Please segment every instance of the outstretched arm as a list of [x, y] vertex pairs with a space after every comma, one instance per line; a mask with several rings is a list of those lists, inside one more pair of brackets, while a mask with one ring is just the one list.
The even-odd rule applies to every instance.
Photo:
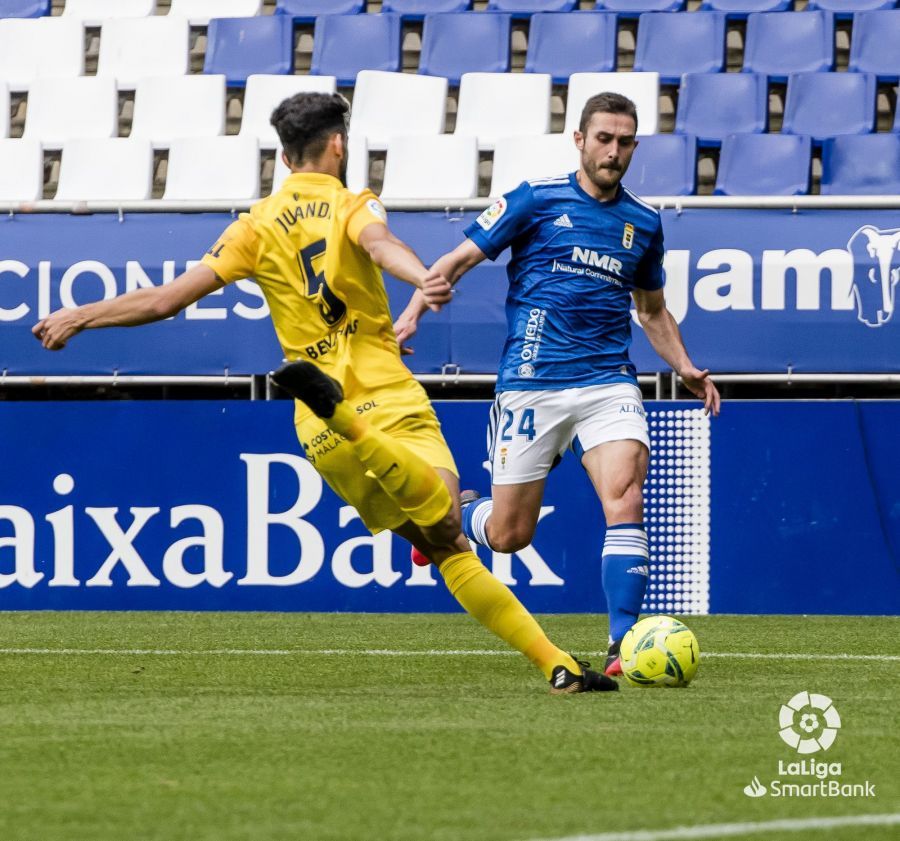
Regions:
[[60, 309], [38, 322], [31, 330], [34, 335], [47, 350], [61, 350], [74, 335], [86, 329], [116, 326], [135, 326], [165, 319], [174, 315], [189, 305], [224, 285], [212, 269], [205, 265], [201, 264], [190, 269], [168, 284], [135, 290], [109, 300], [88, 304], [72, 309]]
[[719, 415], [720, 396], [714, 383], [709, 377], [709, 369], [702, 371], [696, 368], [690, 358], [685, 347], [676, 321], [666, 307], [663, 289], [651, 291], [635, 289], [632, 294], [636, 307], [639, 320], [655, 350], [681, 377], [686, 387], [696, 396], [703, 401], [706, 414]]

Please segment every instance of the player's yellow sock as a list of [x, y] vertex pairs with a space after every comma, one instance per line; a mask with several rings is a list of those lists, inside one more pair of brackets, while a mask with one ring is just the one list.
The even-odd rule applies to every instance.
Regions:
[[509, 589], [489, 572], [473, 552], [466, 552], [448, 557], [438, 568], [449, 590], [466, 611], [496, 635], [529, 658], [549, 680], [556, 665], [563, 665], [574, 674], [581, 674], [581, 670], [572, 657], [554, 645], [547, 637], [537, 622]]

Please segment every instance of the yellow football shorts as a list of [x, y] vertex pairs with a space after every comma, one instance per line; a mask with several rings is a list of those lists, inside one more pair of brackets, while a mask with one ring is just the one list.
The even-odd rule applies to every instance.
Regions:
[[[295, 405], [295, 428], [307, 458], [331, 488], [345, 501], [356, 508], [368, 529], [374, 533], [395, 528], [407, 521], [408, 517], [387, 494], [356, 456], [348, 441], [330, 429], [302, 403], [297, 401]], [[345, 399], [374, 427], [384, 432], [435, 468], [443, 468], [458, 476], [456, 464], [442, 434], [439, 423], [425, 391], [413, 378], [367, 390], [360, 386], [345, 384]]]

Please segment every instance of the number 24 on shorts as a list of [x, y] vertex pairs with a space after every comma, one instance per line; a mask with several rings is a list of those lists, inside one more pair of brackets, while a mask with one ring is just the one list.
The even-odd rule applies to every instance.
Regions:
[[[504, 410], [501, 421], [501, 433], [500, 440], [503, 442], [509, 442], [513, 440], [512, 430], [515, 426], [515, 434], [526, 437], [529, 442], [533, 440], [536, 434], [534, 408], [523, 408], [520, 413], [514, 413], [508, 409]], [[518, 423], [516, 423], [516, 414], [518, 414]]]

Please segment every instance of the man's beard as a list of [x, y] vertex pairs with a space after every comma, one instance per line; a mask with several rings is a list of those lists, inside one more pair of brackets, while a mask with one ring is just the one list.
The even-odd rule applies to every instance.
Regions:
[[624, 167], [618, 165], [614, 170], [611, 166], [595, 165], [589, 161], [582, 158], [582, 165], [583, 168], [594, 185], [603, 190], [617, 186], [624, 174]]

